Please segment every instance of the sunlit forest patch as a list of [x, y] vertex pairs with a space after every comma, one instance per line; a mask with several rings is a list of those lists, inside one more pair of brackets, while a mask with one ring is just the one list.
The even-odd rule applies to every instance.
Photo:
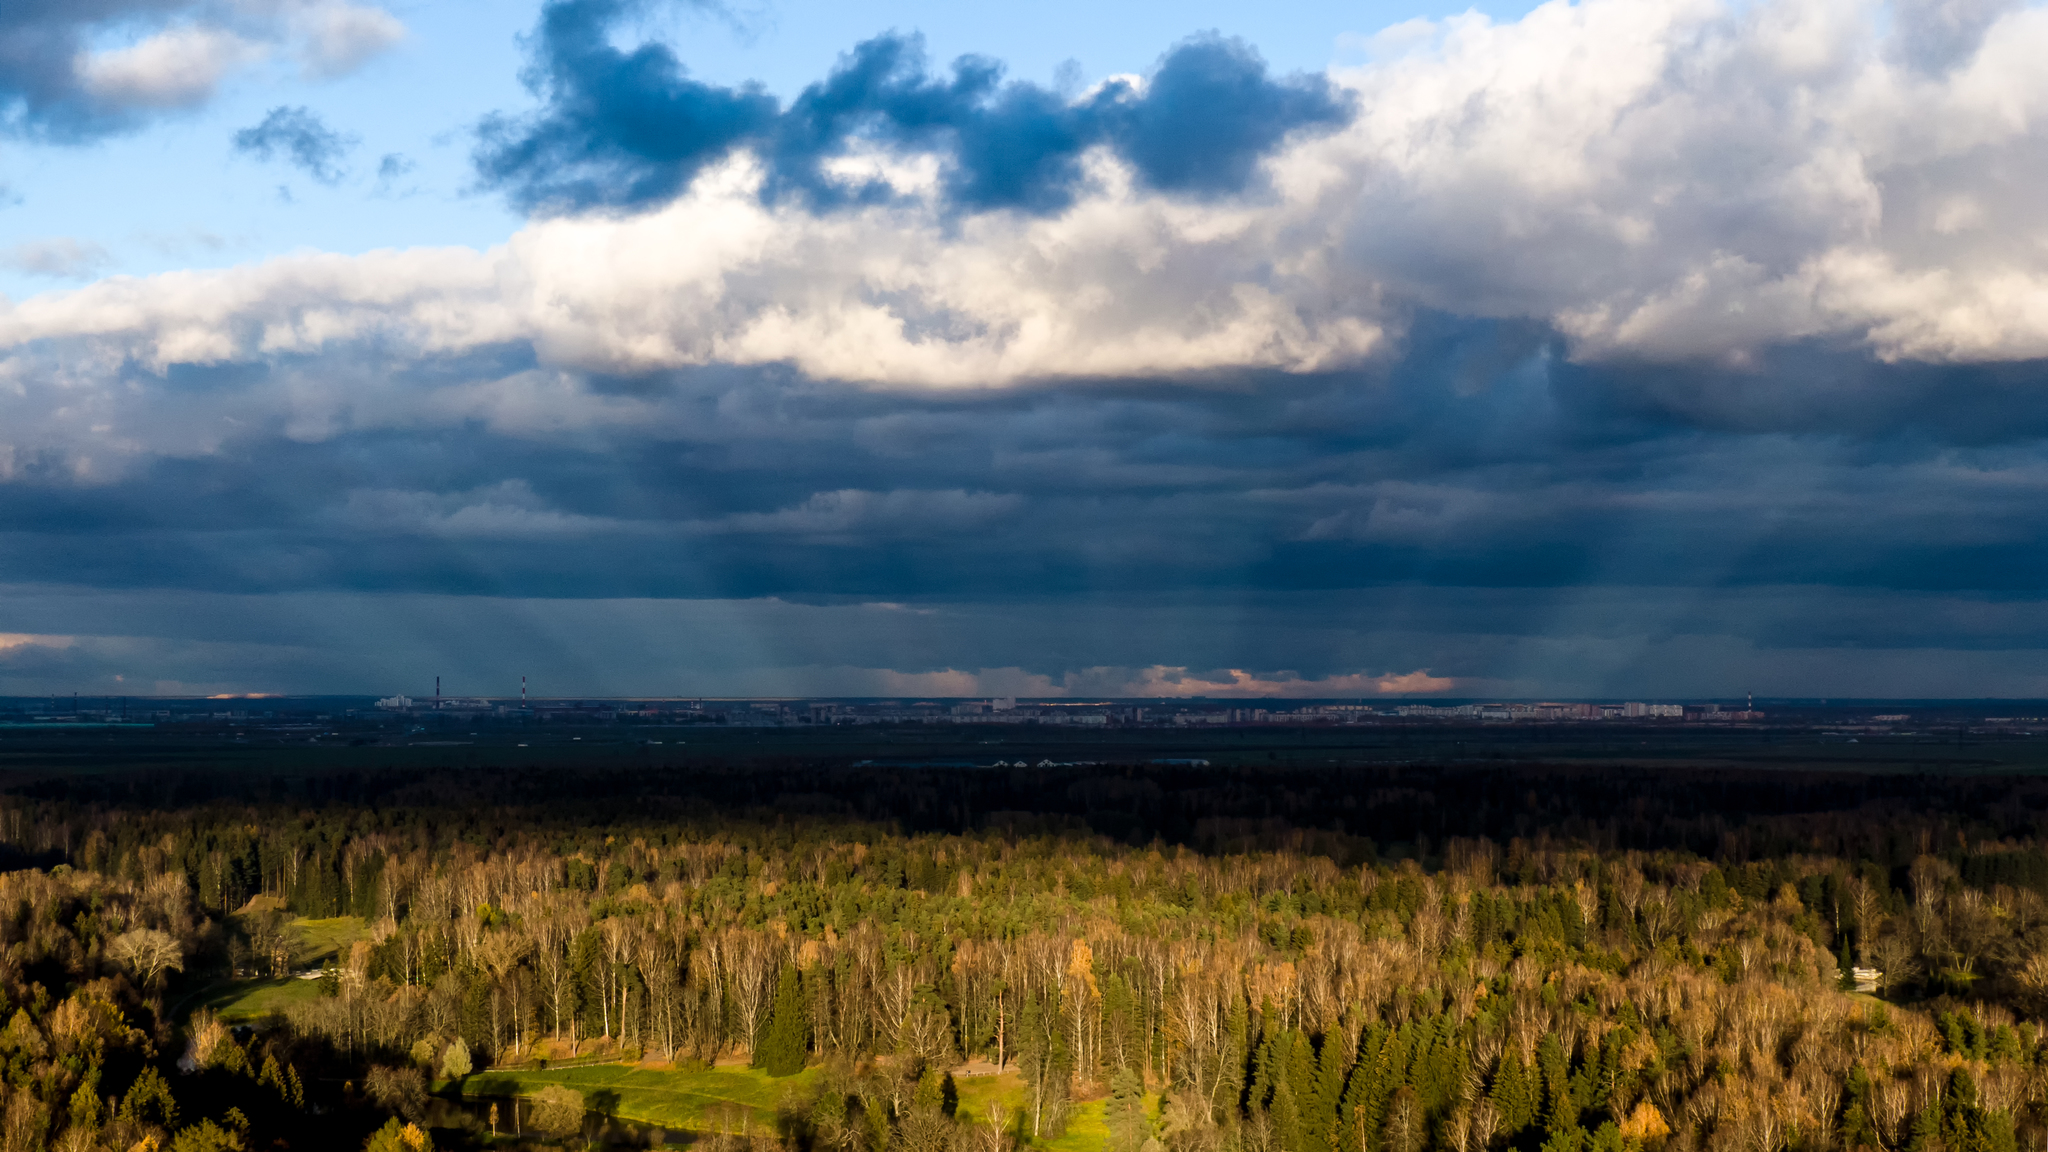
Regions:
[[[1617, 1152], [2011, 1152], [2048, 1138], [2048, 788], [2024, 776], [1988, 781], [1833, 776], [1587, 773], [1507, 768], [1311, 777], [1344, 829], [1201, 815], [1258, 796], [1256, 778], [1222, 772], [1118, 785], [1117, 836], [1011, 809], [954, 831], [918, 830], [823, 812], [784, 818], [771, 793], [744, 804], [620, 790], [575, 774], [496, 784], [487, 804], [400, 793], [303, 805], [221, 797], [178, 809], [21, 797], [0, 806], [7, 850], [42, 863], [0, 874], [6, 1116], [20, 1148], [417, 1147], [655, 1139], [788, 1152]], [[1167, 804], [1193, 814], [1194, 843], [1129, 833]], [[912, 803], [951, 781], [932, 772], [867, 781]]]

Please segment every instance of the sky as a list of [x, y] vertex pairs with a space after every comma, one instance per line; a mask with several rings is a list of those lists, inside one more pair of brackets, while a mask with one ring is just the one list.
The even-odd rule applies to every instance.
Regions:
[[963, 5], [914, 2], [19, 0], [0, 9], [0, 694], [414, 693], [511, 694], [525, 675], [538, 695], [1201, 696], [1364, 698], [2048, 697], [2048, 69], [2048, 7], [1995, 0], [1600, 0], [1483, 6], [1399, 2]]

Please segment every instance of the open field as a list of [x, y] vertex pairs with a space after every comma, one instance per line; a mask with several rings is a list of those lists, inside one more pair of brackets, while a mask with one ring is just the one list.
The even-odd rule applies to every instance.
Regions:
[[[227, 1021], [252, 1020], [316, 999], [321, 993], [320, 982], [293, 977], [278, 979], [263, 978], [222, 981], [190, 994], [188, 1001], [179, 1003], [179, 1008], [208, 1008]], [[349, 946], [364, 934], [365, 924], [359, 917], [336, 917], [324, 919], [293, 919], [285, 928], [292, 938], [292, 970], [323, 966], [340, 958]]]
[[343, 958], [347, 948], [366, 933], [365, 921], [360, 917], [343, 916], [323, 919], [294, 919], [286, 928], [295, 938], [294, 967], [312, 967]]
[[587, 1108], [620, 1118], [674, 1129], [703, 1130], [712, 1126], [721, 1105], [745, 1109], [755, 1127], [772, 1127], [775, 1110], [786, 1094], [803, 1092], [819, 1077], [816, 1068], [795, 1076], [777, 1079], [752, 1069], [726, 1067], [688, 1071], [648, 1068], [619, 1064], [606, 1064], [547, 1070], [492, 1070], [470, 1076], [461, 1086], [465, 1097], [528, 1096], [550, 1085], [563, 1085], [584, 1093]]
[[[682, 1131], [706, 1131], [720, 1123], [720, 1107], [738, 1106], [757, 1130], [773, 1127], [777, 1107], [789, 1096], [803, 1097], [815, 1088], [821, 1073], [816, 1067], [788, 1078], [775, 1078], [757, 1070], [735, 1067], [683, 1070], [610, 1064], [543, 1070], [495, 1069], [471, 1076], [461, 1085], [465, 1098], [528, 1096], [549, 1085], [563, 1085], [584, 1093], [588, 1108], [620, 1119]], [[992, 1101], [1010, 1118], [1023, 1104], [1023, 1087], [1015, 1074], [958, 1078], [958, 1116], [980, 1123]], [[1099, 1152], [1107, 1137], [1104, 1102], [1097, 1100], [1071, 1106], [1065, 1135], [1039, 1145], [1051, 1152]]]
[[219, 985], [195, 1001], [193, 1006], [210, 1008], [225, 1021], [253, 1020], [317, 998], [321, 992], [319, 982], [288, 978], [279, 980], [268, 979], [235, 981]]

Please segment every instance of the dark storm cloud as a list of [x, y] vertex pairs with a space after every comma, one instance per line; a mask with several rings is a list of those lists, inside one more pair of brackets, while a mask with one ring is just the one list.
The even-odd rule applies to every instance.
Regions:
[[307, 107], [280, 106], [271, 109], [259, 124], [235, 132], [232, 143], [237, 151], [264, 161], [283, 160], [320, 183], [335, 185], [345, 174], [342, 161], [359, 142], [357, 138], [335, 131]]
[[786, 109], [759, 87], [727, 88], [692, 80], [672, 49], [652, 42], [623, 52], [609, 40], [612, 29], [639, 5], [633, 0], [554, 0], [544, 7], [528, 81], [546, 106], [530, 118], [494, 117], [484, 125], [477, 161], [481, 179], [529, 211], [648, 206], [670, 200], [704, 167], [743, 145], [757, 148], [769, 165], [769, 193], [799, 194], [818, 204], [887, 198], [887, 184], [829, 179], [823, 165], [856, 142], [948, 151], [945, 193], [958, 208], [1054, 211], [1072, 201], [1083, 151], [1106, 143], [1127, 159], [1147, 187], [1202, 196], [1244, 188], [1259, 157], [1297, 129], [1338, 124], [1348, 113], [1348, 101], [1321, 76], [1272, 80], [1257, 53], [1242, 41], [1202, 35], [1168, 52], [1143, 92], [1118, 79], [1078, 102], [1026, 82], [1005, 82], [998, 61], [962, 56], [944, 76], [930, 72], [919, 37], [889, 34], [861, 43], [825, 79], [806, 88]]
[[[570, 691], [888, 691], [835, 668], [1014, 668], [1029, 676], [1157, 665], [1286, 669], [1307, 676], [1423, 668], [1529, 694], [1792, 692], [1825, 681], [1829, 692], [1992, 693], [2026, 679], [2024, 650], [2048, 646], [2048, 405], [2014, 403], [2009, 421], [1915, 419], [1938, 398], [1964, 413], [2048, 372], [2022, 364], [1997, 377], [1843, 362], [1887, 400], [1875, 413], [1808, 404], [1703, 403], [1720, 370], [1677, 376], [1646, 398], [1622, 370], [1569, 364], [1555, 335], [1530, 325], [1420, 316], [1400, 356], [1372, 370], [1305, 378], [1275, 374], [1205, 391], [1141, 380], [962, 394], [851, 391], [772, 369], [720, 368], [574, 382], [581, 395], [629, 405], [634, 417], [547, 436], [466, 425], [366, 428], [313, 437], [259, 424], [203, 453], [163, 456], [106, 481], [18, 455], [0, 497], [0, 584], [101, 591], [9, 596], [0, 631], [81, 638], [19, 645], [0, 674], [19, 686], [151, 669], [180, 685], [396, 690], [421, 666], [480, 680], [510, 667], [547, 668]], [[199, 420], [339, 368], [333, 355], [168, 371], [160, 381]], [[446, 396], [478, 378], [520, 380], [532, 357], [506, 347], [470, 357], [406, 363], [365, 358], [350, 370], [407, 396]], [[1075, 690], [1126, 674], [1088, 672]]]
[[[508, 434], [484, 426], [369, 429], [314, 436], [257, 424], [206, 453], [163, 456], [115, 479], [81, 484], [64, 462], [14, 456], [15, 483], [0, 488], [0, 580], [261, 590], [371, 589], [523, 596], [1021, 597], [1381, 589], [1405, 585], [1520, 588], [1685, 584], [1721, 588], [1808, 584], [1903, 591], [2017, 593], [2048, 581], [2048, 404], [2008, 406], [2003, 424], [1957, 417], [1949, 426], [1915, 418], [1938, 395], [1962, 413], [2006, 385], [1941, 371], [1865, 366], [1897, 398], [1891, 419], [1813, 404], [1763, 411], [1741, 404], [1702, 413], [1654, 398], [1618, 404], [1627, 372], [1566, 363], [1555, 337], [1525, 325], [1422, 317], [1402, 357], [1368, 372], [1246, 379], [1242, 388], [1202, 391], [1144, 381], [967, 394], [848, 391], [771, 370], [704, 369], [642, 377], [628, 393], [599, 378], [580, 383], [584, 395], [627, 406], [633, 417], [563, 437]], [[295, 389], [302, 372], [334, 370], [331, 360], [168, 370], [180, 413], [204, 426], [208, 410], [249, 412], [252, 397]], [[363, 364], [402, 396], [427, 396], [484, 372], [521, 374], [524, 358], [508, 350], [463, 362]]]

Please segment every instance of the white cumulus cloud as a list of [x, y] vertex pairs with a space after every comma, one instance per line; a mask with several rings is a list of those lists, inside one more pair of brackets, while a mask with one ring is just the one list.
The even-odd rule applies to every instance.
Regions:
[[[811, 378], [882, 388], [987, 388], [1058, 379], [1196, 377], [1227, 371], [1314, 372], [1367, 363], [1396, 345], [1414, 308], [1541, 321], [1564, 333], [1578, 359], [1742, 362], [1773, 345], [1816, 338], [1891, 360], [1992, 361], [2048, 356], [2048, 54], [2048, 8], [1955, 4], [1921, 13], [1947, 36], [1940, 53], [1907, 53], [1875, 1], [1554, 0], [1512, 24], [1469, 15], [1402, 30], [1402, 51], [1333, 77], [1357, 95], [1359, 115], [1339, 131], [1294, 141], [1266, 161], [1271, 187], [1238, 197], [1196, 201], [1142, 190], [1107, 152], [1088, 157], [1085, 191], [1061, 213], [955, 215], [935, 201], [929, 156], [862, 154], [860, 164], [902, 174], [903, 201], [829, 213], [760, 199], [761, 168], [744, 153], [708, 171], [675, 201], [652, 212], [536, 220], [500, 247], [289, 256], [255, 265], [104, 282], [0, 306], [0, 412], [18, 443], [63, 452], [84, 426], [103, 427], [98, 467], [129, 452], [208, 451], [228, 427], [154, 407], [134, 369], [327, 357], [322, 378], [284, 372], [234, 401], [243, 426], [281, 423], [310, 438], [349, 427], [483, 419], [559, 428], [644, 416], [642, 403], [560, 383], [577, 372], [635, 375], [702, 365], [786, 365]], [[238, 46], [190, 31], [200, 52], [176, 68], [153, 41], [95, 61], [107, 84], [169, 100], [199, 92]], [[448, 357], [515, 343], [537, 350], [533, 369], [402, 392], [378, 386], [370, 357]], [[332, 33], [334, 60], [399, 34], [375, 9], [297, 8]]]
[[318, 78], [329, 78], [350, 74], [376, 56], [398, 44], [406, 36], [405, 24], [390, 13], [378, 7], [345, 3], [316, 4], [297, 13], [294, 20], [300, 35], [299, 54], [306, 72]]
[[86, 90], [105, 104], [130, 107], [159, 108], [189, 107], [207, 101], [228, 72], [264, 57], [268, 48], [224, 28], [190, 25], [164, 30], [130, 46], [84, 55], [74, 66]]

